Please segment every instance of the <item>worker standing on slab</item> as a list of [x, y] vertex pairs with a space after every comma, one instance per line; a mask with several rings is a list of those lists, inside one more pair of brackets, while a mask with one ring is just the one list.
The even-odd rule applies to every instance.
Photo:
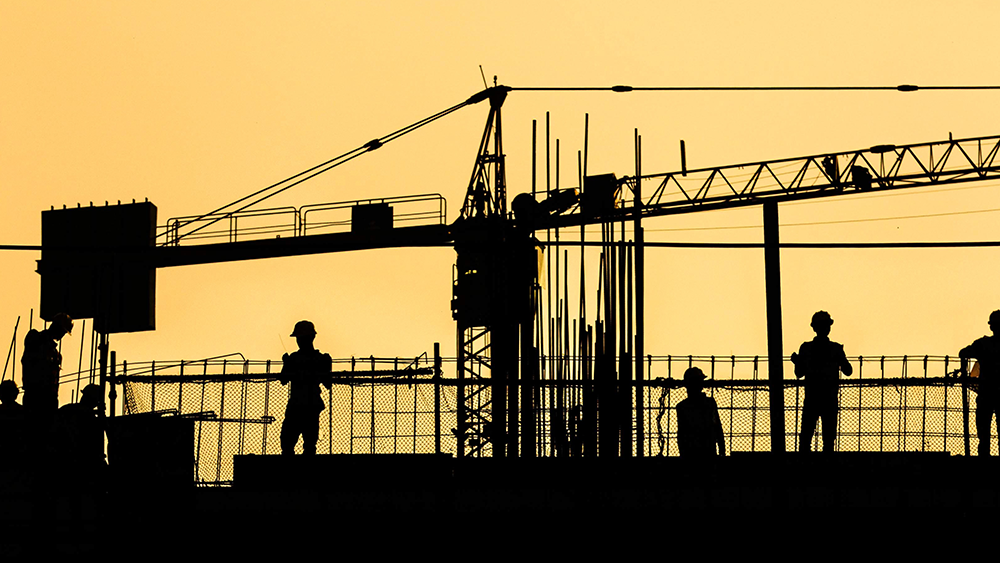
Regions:
[[799, 444], [799, 450], [804, 453], [810, 451], [812, 438], [818, 421], [822, 417], [822, 448], [824, 452], [832, 452], [836, 438], [839, 403], [839, 375], [841, 371], [848, 377], [854, 372], [845, 354], [843, 345], [828, 339], [833, 322], [832, 317], [825, 311], [818, 311], [812, 316], [811, 325], [816, 334], [813, 340], [802, 343], [798, 352], [791, 355], [796, 377], [805, 379], [805, 396], [802, 413], [802, 426]]
[[976, 424], [978, 439], [978, 456], [987, 457], [991, 455], [990, 446], [991, 427], [994, 415], [1000, 408], [1000, 359], [1000, 337], [998, 333], [1000, 329], [1000, 309], [990, 313], [988, 324], [993, 332], [993, 336], [983, 336], [959, 352], [959, 356], [964, 359], [973, 358], [979, 362], [978, 392], [976, 403]]
[[681, 457], [691, 459], [725, 456], [725, 446], [724, 435], [716, 401], [703, 393], [705, 375], [700, 368], [690, 367], [684, 373], [683, 380], [687, 393], [687, 398], [681, 401], [676, 407], [678, 423], [678, 445]]
[[319, 414], [326, 408], [321, 396], [319, 385], [325, 385], [329, 390], [332, 385], [332, 360], [329, 354], [322, 353], [315, 349], [313, 344], [317, 332], [312, 322], [304, 320], [297, 322], [291, 335], [296, 338], [299, 350], [290, 354], [284, 354], [282, 359], [283, 363], [279, 379], [283, 385], [291, 383], [289, 397], [281, 430], [280, 441], [283, 455], [293, 455], [295, 446], [301, 434], [303, 441], [303, 453], [307, 455], [315, 455], [318, 438], [319, 424]]

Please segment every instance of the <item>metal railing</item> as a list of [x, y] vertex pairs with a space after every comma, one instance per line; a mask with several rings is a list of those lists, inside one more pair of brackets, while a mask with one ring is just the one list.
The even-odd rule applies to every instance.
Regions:
[[353, 209], [360, 206], [386, 204], [392, 208], [392, 228], [421, 225], [444, 225], [447, 218], [446, 200], [439, 194], [419, 194], [419, 195], [365, 199], [331, 203], [314, 204], [301, 207], [281, 207], [240, 211], [236, 213], [219, 213], [169, 218], [166, 224], [157, 228], [157, 241], [160, 246], [178, 246], [182, 243], [189, 244], [232, 242], [344, 232], [351, 231]]
[[[277, 379], [281, 362], [224, 359], [189, 362], [122, 363], [115, 371], [125, 390], [126, 413], [156, 412], [195, 419], [193, 479], [200, 484], [225, 484], [232, 480], [232, 456], [251, 453], [263, 455], [279, 453], [279, 432], [289, 391]], [[321, 390], [327, 407], [321, 414], [318, 453], [457, 453], [458, 386], [475, 387], [490, 402], [489, 381], [435, 377], [434, 360], [425, 354], [415, 358], [349, 358], [334, 360], [334, 386]], [[942, 451], [957, 454], [976, 454], [969, 450], [969, 411], [975, 412], [976, 396], [969, 386], [971, 379], [958, 376], [959, 359], [945, 356], [869, 356], [851, 358], [855, 376], [841, 379], [837, 451]], [[645, 404], [633, 409], [628, 419], [633, 426], [641, 416], [646, 430], [642, 443], [633, 443], [633, 452], [648, 456], [677, 456], [677, 404], [686, 397], [680, 377], [686, 367], [699, 366], [708, 376], [704, 389], [718, 404], [728, 452], [771, 451], [771, 438], [766, 360], [755, 356], [651, 356], [646, 359]], [[583, 445], [584, 398], [596, 388], [593, 382], [543, 379], [534, 387], [522, 386], [520, 396], [536, 397], [537, 456], [600, 456]], [[797, 450], [804, 394], [802, 382], [788, 377], [783, 382], [786, 449]], [[444, 373], [453, 372], [455, 359], [443, 359]], [[819, 449], [822, 427], [813, 438], [813, 449]], [[996, 432], [991, 433], [992, 452], [997, 455]], [[492, 455], [488, 446], [479, 450], [481, 456]]]

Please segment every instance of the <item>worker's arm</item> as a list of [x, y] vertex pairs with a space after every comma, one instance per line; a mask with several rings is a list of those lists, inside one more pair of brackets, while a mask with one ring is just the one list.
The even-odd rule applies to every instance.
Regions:
[[976, 349], [979, 342], [978, 339], [971, 344], [963, 348], [959, 353], [959, 357], [967, 359], [972, 358], [978, 357]]
[[791, 354], [790, 358], [794, 366], [794, 373], [797, 378], [801, 378], [806, 375], [807, 369], [805, 360], [802, 355], [804, 351], [805, 343], [800, 348], [798, 354], [794, 352]]
[[726, 452], [724, 434], [720, 417], [719, 417], [717, 405], [713, 398], [712, 402], [714, 409], [714, 416], [716, 440], [718, 447], [719, 456], [725, 456]]
[[853, 368], [848, 359], [842, 345], [840, 347], [841, 363], [840, 368], [843, 373], [847, 376], [851, 376], [853, 372]]
[[281, 371], [279, 375], [279, 381], [284, 385], [288, 383], [290, 379], [290, 371], [288, 362], [289, 356], [286, 352], [282, 357], [282, 366]]
[[323, 354], [322, 358], [323, 360], [323, 375], [321, 379], [321, 383], [326, 386], [327, 389], [331, 389], [332, 385], [332, 357], [328, 354]]

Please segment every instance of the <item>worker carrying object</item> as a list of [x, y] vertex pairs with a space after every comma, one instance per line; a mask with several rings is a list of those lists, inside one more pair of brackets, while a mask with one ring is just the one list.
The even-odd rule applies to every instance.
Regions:
[[303, 453], [307, 455], [315, 455], [319, 428], [319, 415], [325, 408], [320, 392], [319, 385], [323, 383], [329, 390], [332, 385], [332, 360], [329, 354], [321, 353], [313, 347], [316, 331], [312, 322], [304, 320], [297, 322], [291, 335], [296, 338], [299, 350], [290, 354], [284, 354], [282, 358], [283, 364], [279, 378], [282, 384], [291, 383], [290, 390], [280, 437], [282, 455], [293, 455], [295, 446], [301, 434], [303, 441]]

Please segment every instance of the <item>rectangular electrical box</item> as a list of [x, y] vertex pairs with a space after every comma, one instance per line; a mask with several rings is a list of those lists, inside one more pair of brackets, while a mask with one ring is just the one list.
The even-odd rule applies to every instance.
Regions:
[[393, 228], [393, 211], [391, 206], [387, 203], [375, 203], [371, 204], [357, 205], [352, 207], [351, 232], [362, 232], [378, 230], [388, 230]]
[[584, 188], [580, 197], [580, 207], [583, 214], [590, 216], [601, 216], [616, 209], [619, 205], [619, 194], [620, 188], [616, 176], [612, 174], [591, 175], [584, 178]]
[[42, 212], [42, 258], [38, 262], [38, 272], [41, 276], [41, 293], [40, 316], [47, 321], [62, 311], [75, 319], [92, 318], [98, 331], [108, 333], [135, 332], [155, 329], [155, 266], [151, 261], [151, 249], [155, 246], [156, 208], [151, 202], [50, 210]]

